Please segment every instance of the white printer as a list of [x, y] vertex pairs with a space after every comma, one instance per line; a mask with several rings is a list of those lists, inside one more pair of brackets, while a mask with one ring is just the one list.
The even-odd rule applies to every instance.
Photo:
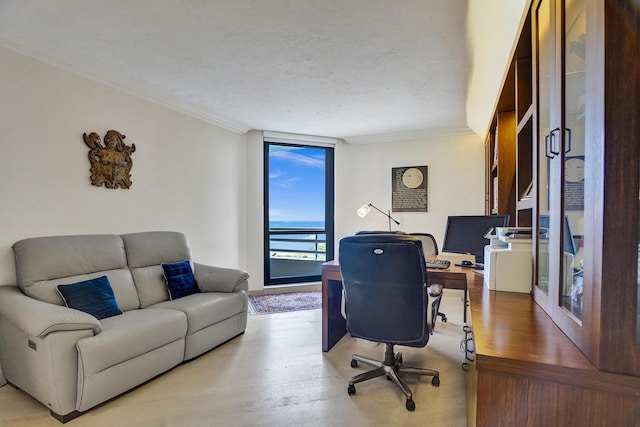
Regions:
[[486, 245], [484, 249], [484, 281], [487, 287], [492, 290], [526, 293], [531, 292], [532, 282], [532, 229], [528, 227], [497, 227], [484, 236], [490, 240], [490, 245]]

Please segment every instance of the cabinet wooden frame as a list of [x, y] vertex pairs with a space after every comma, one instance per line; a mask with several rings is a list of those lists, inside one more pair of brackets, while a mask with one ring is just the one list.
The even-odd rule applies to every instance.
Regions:
[[589, 301], [590, 317], [584, 327], [584, 335], [597, 335], [586, 349], [587, 354], [601, 370], [640, 376], [640, 343], [637, 339], [638, 294], [637, 273], [640, 213], [637, 198], [639, 192], [640, 160], [640, 96], [640, 45], [637, 38], [640, 33], [640, 10], [630, 2], [619, 0], [589, 1], [590, 23], [601, 37], [593, 39], [589, 46], [595, 49], [593, 60], [587, 62], [587, 71], [598, 78], [589, 88], [599, 95], [588, 101], [586, 107], [601, 120], [592, 121], [587, 130], [592, 137], [588, 140], [588, 148], [593, 152], [600, 152], [603, 160], [588, 183], [602, 190], [592, 195], [587, 194], [585, 203], [594, 203], [595, 208], [587, 222], [591, 229], [593, 258], [584, 261], [600, 267], [592, 270], [593, 289]]

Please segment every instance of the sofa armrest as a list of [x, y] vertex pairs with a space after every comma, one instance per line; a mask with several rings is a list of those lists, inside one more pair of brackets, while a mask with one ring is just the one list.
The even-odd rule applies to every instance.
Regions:
[[0, 314], [30, 336], [43, 337], [52, 332], [59, 331], [71, 331], [92, 329], [94, 334], [101, 332], [101, 323], [97, 318], [81, 311], [36, 300], [25, 295], [15, 286], [0, 286]]
[[248, 293], [248, 281], [249, 275], [246, 271], [234, 269], [210, 266], [202, 264], [194, 263], [195, 271], [195, 277], [199, 287], [202, 292], [237, 292], [243, 290]]

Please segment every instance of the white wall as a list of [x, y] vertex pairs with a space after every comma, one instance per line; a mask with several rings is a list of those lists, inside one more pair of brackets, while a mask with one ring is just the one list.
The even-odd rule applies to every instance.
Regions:
[[[153, 230], [177, 230], [185, 233], [191, 242], [194, 260], [210, 264], [244, 268], [245, 210], [245, 137], [156, 105], [8, 50], [0, 48], [0, 186], [0, 285], [14, 283], [15, 273], [11, 244], [21, 239], [45, 235], [100, 233], [124, 233]], [[92, 186], [89, 179], [88, 147], [83, 142], [82, 133], [95, 131], [103, 137], [108, 129], [115, 129], [126, 135], [125, 144], [135, 143], [137, 151], [133, 154], [132, 187], [128, 190]]]
[[247, 167], [246, 179], [247, 187], [247, 209], [246, 238], [245, 242], [247, 258], [247, 270], [251, 275], [249, 286], [249, 291], [260, 291], [264, 289], [264, 218], [264, 186], [263, 182], [264, 160], [263, 149], [264, 151], [263, 133], [259, 131], [250, 131], [247, 135], [246, 163]]
[[391, 216], [400, 222], [400, 227], [392, 223], [393, 228], [407, 232], [428, 232], [434, 235], [441, 247], [447, 216], [451, 215], [484, 214], [484, 146], [481, 138], [474, 134], [469, 134], [414, 141], [357, 145], [339, 144], [336, 157], [336, 239], [362, 230], [388, 230], [388, 219], [382, 214], [373, 210], [364, 218], [357, 217], [356, 211], [362, 204], [372, 203], [385, 212], [391, 208], [391, 172], [393, 167], [416, 166], [428, 165], [428, 212], [392, 212]]
[[499, 93], [507, 73], [510, 61], [517, 42], [517, 37], [524, 23], [531, 0], [469, 0], [467, 26], [473, 67], [469, 82], [466, 107], [468, 125], [472, 130], [480, 135], [485, 135], [488, 131], [492, 115], [498, 100]]

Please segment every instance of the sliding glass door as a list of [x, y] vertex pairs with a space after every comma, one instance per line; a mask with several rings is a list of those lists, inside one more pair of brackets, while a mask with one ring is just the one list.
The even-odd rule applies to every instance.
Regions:
[[317, 281], [321, 280], [321, 265], [325, 262], [334, 258], [333, 242], [334, 238], [333, 207], [334, 203], [333, 178], [333, 147], [288, 144], [269, 142], [265, 142], [264, 151], [264, 164], [265, 201], [264, 205], [265, 225], [264, 236], [265, 286]]

